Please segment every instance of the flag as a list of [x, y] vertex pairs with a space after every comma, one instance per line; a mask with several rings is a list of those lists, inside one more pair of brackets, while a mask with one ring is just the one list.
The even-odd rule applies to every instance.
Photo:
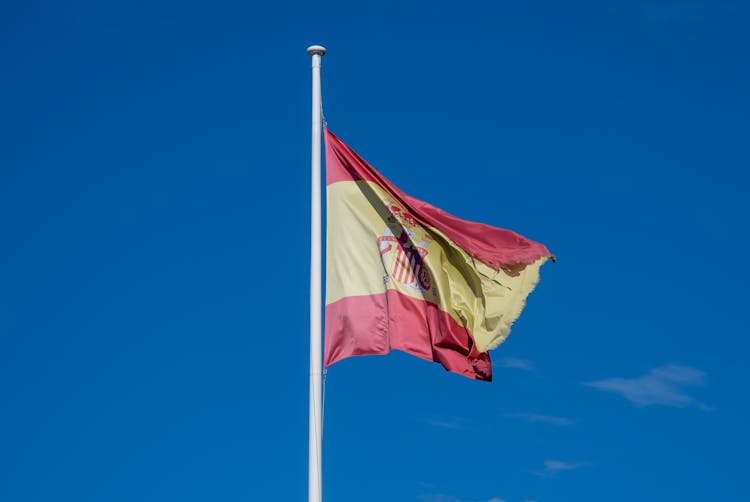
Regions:
[[386, 354], [392, 350], [399, 350], [442, 365], [446, 370], [481, 380], [491, 381], [492, 373], [489, 351], [503, 342], [523, 308], [527, 297], [538, 282], [540, 266], [552, 255], [544, 245], [527, 239], [511, 231], [459, 219], [427, 203], [409, 196], [392, 184], [330, 131], [325, 129], [327, 216], [326, 288], [324, 360], [325, 367], [350, 356]]

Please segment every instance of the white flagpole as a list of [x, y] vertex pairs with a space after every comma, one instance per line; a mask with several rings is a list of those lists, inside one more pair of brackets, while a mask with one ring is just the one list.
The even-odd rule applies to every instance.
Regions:
[[320, 61], [326, 50], [323, 46], [314, 45], [307, 48], [307, 52], [312, 58], [312, 135], [311, 158], [311, 226], [310, 309], [310, 362], [309, 385], [309, 441], [308, 502], [322, 502], [322, 343], [322, 282], [321, 278], [322, 258], [321, 207], [321, 146], [322, 112], [320, 76]]

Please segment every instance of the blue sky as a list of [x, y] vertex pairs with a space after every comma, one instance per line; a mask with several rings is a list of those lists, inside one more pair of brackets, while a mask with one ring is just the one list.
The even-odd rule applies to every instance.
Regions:
[[507, 342], [494, 352], [495, 382], [474, 382], [405, 354], [349, 359], [331, 367], [327, 380], [324, 455], [325, 501], [503, 502], [748, 500], [748, 343], [746, 321], [750, 138], [749, 4], [743, 0], [634, 2], [327, 2], [323, 4], [257, 2], [16, 2], [4, 4], [0, 13], [0, 235], [0, 499], [11, 501], [102, 501], [305, 500], [307, 462], [307, 349], [310, 62], [305, 47], [324, 43], [323, 96], [328, 126], [406, 192], [468, 219], [506, 227], [546, 244], [560, 262], [544, 266], [540, 284]]

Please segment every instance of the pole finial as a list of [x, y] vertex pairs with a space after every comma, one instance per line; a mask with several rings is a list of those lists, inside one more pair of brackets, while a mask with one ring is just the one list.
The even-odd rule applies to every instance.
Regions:
[[307, 48], [307, 53], [311, 56], [317, 55], [321, 56], [325, 55], [326, 51], [326, 48], [320, 45], [312, 45]]

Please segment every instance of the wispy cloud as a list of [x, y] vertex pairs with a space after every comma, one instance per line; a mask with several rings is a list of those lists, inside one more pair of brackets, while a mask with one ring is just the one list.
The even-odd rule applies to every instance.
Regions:
[[418, 499], [422, 502], [506, 502], [505, 499], [494, 497], [487, 499], [473, 500], [469, 500], [448, 495], [442, 494], [425, 494], [419, 496]]
[[551, 477], [561, 472], [573, 470], [577, 469], [586, 465], [584, 462], [570, 463], [556, 460], [548, 460], [544, 462], [544, 468], [534, 473], [537, 475], [543, 477]]
[[555, 416], [526, 412], [521, 413], [505, 413], [503, 416], [510, 418], [522, 420], [534, 423], [540, 423], [559, 426], [565, 426], [575, 424], [574, 420], [564, 417]]
[[429, 425], [440, 428], [449, 429], [461, 429], [465, 426], [462, 420], [458, 418], [452, 418], [450, 419], [428, 419], [427, 422]]
[[634, 378], [612, 378], [591, 382], [585, 382], [584, 385], [608, 392], [619, 394], [638, 406], [659, 405], [682, 407], [697, 405], [705, 410], [709, 408], [697, 401], [685, 391], [684, 387], [691, 386], [699, 386], [704, 384], [706, 374], [702, 371], [689, 367], [674, 365], [667, 365], [658, 368], [654, 368], [644, 375]]
[[510, 357], [507, 357], [500, 360], [497, 364], [499, 367], [513, 369], [519, 369], [527, 371], [533, 371], [534, 368], [531, 361], [523, 359]]

